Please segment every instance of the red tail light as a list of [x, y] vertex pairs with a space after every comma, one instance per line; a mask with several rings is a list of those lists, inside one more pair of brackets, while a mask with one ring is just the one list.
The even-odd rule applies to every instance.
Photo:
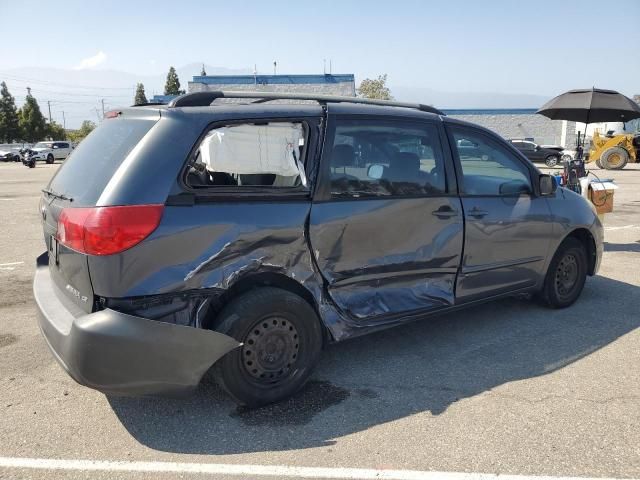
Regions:
[[150, 235], [157, 228], [163, 213], [163, 205], [139, 205], [133, 206], [95, 207], [89, 208], [67, 208], [63, 209], [58, 220], [57, 238], [60, 243], [78, 252], [91, 255], [109, 255], [119, 253], [134, 246]]

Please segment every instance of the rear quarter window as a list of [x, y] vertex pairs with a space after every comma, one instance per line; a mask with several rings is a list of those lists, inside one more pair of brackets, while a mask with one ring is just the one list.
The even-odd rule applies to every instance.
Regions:
[[127, 156], [156, 123], [158, 119], [137, 119], [118, 118], [106, 120], [80, 143], [73, 151], [51, 181], [50, 188], [56, 192], [73, 198], [74, 206], [82, 206], [95, 205], [100, 196], [111, 178]]

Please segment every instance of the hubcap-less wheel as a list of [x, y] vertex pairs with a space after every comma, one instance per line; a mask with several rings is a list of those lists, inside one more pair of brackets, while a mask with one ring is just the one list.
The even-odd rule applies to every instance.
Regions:
[[573, 292], [577, 284], [579, 271], [578, 261], [574, 254], [569, 253], [563, 257], [558, 266], [555, 275], [555, 286], [558, 296], [564, 298], [569, 297]]
[[242, 353], [243, 365], [247, 373], [260, 383], [269, 384], [275, 383], [289, 374], [298, 355], [299, 345], [298, 333], [294, 325], [284, 318], [278, 317], [271, 317], [257, 322], [250, 330], [243, 343]]
[[607, 160], [609, 167], [609, 168], [614, 169], [619, 168], [622, 163], [623, 163], [623, 159], [621, 155], [617, 153], [610, 154]]

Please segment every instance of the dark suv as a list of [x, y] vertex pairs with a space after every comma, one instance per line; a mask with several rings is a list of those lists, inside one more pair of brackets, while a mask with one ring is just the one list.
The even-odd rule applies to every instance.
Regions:
[[[324, 345], [417, 319], [517, 293], [534, 293], [551, 307], [567, 307], [580, 296], [586, 277], [597, 272], [602, 252], [603, 229], [589, 202], [542, 174], [509, 144], [487, 129], [445, 117], [432, 107], [349, 98], [257, 93], [204, 92], [180, 96], [167, 106], [141, 106], [110, 112], [100, 126], [79, 145], [43, 191], [41, 210], [47, 252], [39, 256], [34, 286], [42, 332], [58, 361], [78, 383], [106, 392], [121, 394], [176, 393], [196, 386], [211, 366], [221, 385], [241, 404], [254, 406], [282, 399], [302, 387], [317, 361]], [[234, 97], [236, 103], [220, 103], [221, 97]], [[267, 103], [285, 98], [299, 103]]]

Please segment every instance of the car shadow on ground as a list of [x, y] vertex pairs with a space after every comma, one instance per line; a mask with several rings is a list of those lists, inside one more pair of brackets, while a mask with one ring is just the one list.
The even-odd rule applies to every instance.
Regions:
[[287, 401], [255, 410], [239, 410], [214, 383], [205, 381], [193, 396], [185, 399], [108, 397], [108, 401], [121, 422], [134, 438], [150, 448], [168, 452], [217, 455], [310, 448], [332, 445], [337, 438], [421, 412], [439, 415], [459, 399], [475, 396], [509, 382], [545, 375], [578, 361], [640, 326], [640, 288], [604, 277], [596, 277], [588, 280], [581, 298], [573, 307], [563, 310], [549, 310], [526, 300], [508, 299], [452, 314], [436, 317], [331, 346], [324, 353], [323, 359], [313, 379], [303, 391]]

